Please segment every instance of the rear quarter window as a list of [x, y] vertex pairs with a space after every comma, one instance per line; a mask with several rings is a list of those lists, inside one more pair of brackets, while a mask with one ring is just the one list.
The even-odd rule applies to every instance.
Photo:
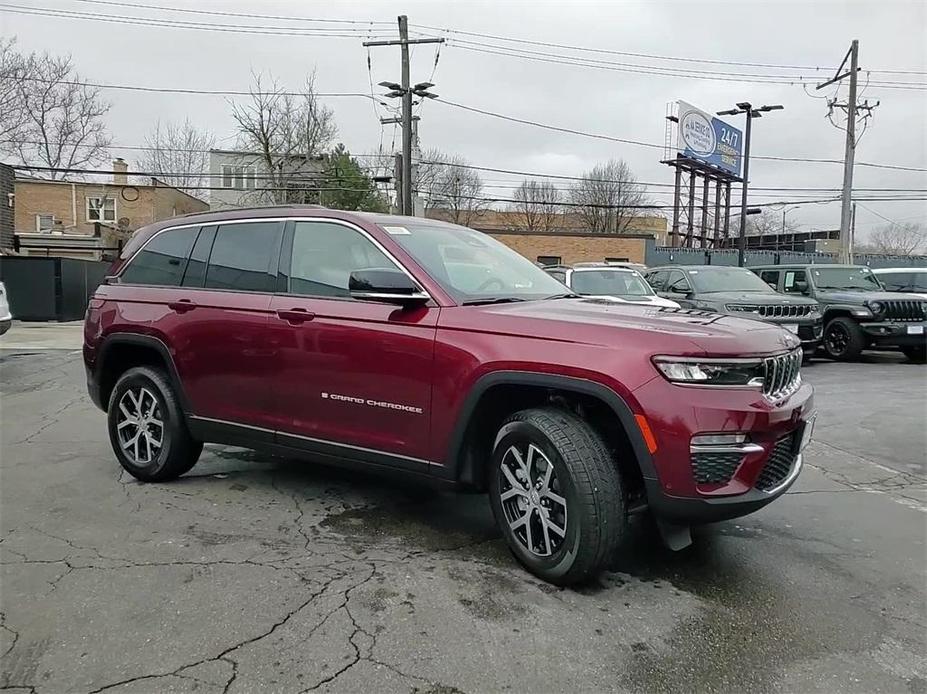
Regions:
[[149, 240], [130, 262], [120, 275], [121, 283], [166, 286], [179, 286], [193, 245], [199, 231], [199, 227], [187, 227], [178, 229], [171, 229], [159, 233]]

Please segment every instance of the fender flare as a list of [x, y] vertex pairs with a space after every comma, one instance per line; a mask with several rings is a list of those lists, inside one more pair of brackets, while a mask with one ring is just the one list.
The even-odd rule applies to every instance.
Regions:
[[[112, 348], [121, 345], [129, 345], [140, 346], [153, 349], [160, 355], [166, 367], [169, 380], [173, 389], [181, 404], [182, 410], [188, 415], [191, 411], [188, 399], [185, 392], [172, 355], [167, 345], [161, 340], [155, 336], [130, 333], [114, 332], [105, 337], [100, 348], [99, 355], [96, 360], [94, 371], [99, 385], [101, 372], [105, 367], [108, 355]], [[103, 402], [101, 406], [105, 409], [108, 403]]]
[[582, 378], [535, 372], [501, 370], [483, 375], [472, 385], [462, 405], [448, 446], [446, 475], [458, 481], [461, 473], [461, 456], [466, 432], [477, 404], [487, 390], [496, 385], [525, 385], [574, 392], [594, 397], [605, 403], [619, 419], [630, 442], [643, 478], [654, 480], [658, 479], [653, 459], [629, 405], [616, 391], [600, 383]]

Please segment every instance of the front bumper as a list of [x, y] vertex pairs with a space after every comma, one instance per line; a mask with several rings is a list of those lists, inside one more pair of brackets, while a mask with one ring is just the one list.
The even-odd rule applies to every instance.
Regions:
[[[801, 451], [808, 438], [806, 428], [815, 415], [811, 385], [804, 384], [791, 396], [779, 403], [771, 403], [754, 389], [684, 387], [671, 384], [661, 378], [653, 380], [635, 392], [656, 439], [657, 449], [652, 456], [653, 470], [643, 472], [649, 507], [658, 518], [677, 524], [696, 524], [725, 520], [749, 514], [770, 503], [787, 491], [797, 478], [802, 466]], [[746, 434], [749, 443], [747, 451], [736, 456], [727, 476], [720, 480], [696, 481], [696, 461], [690, 444], [692, 437], [701, 434], [720, 434], [725, 433]], [[770, 471], [775, 464], [781, 475], [770, 480]], [[784, 448], [789, 446], [789, 458], [782, 458]]]
[[812, 352], [821, 344], [823, 329], [823, 320], [820, 318], [812, 320], [805, 318], [798, 319], [780, 318], [774, 319], [763, 319], [763, 322], [774, 324], [784, 328], [797, 335], [801, 342], [801, 346], [805, 352]]
[[927, 321], [921, 322], [901, 321], [897, 322], [883, 321], [881, 322], [867, 322], [858, 324], [868, 338], [873, 344], [880, 346], [910, 347], [924, 345], [927, 340]]

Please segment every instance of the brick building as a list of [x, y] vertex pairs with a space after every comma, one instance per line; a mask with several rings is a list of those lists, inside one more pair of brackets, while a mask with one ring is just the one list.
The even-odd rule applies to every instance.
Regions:
[[14, 169], [7, 164], [0, 164], [0, 252], [8, 252], [13, 248], [14, 232], [13, 211], [14, 205]]
[[[207, 203], [153, 178], [130, 180], [125, 161], [118, 159], [113, 162], [114, 173], [112, 182], [53, 180], [20, 177], [15, 180], [15, 203], [14, 226], [23, 254], [55, 255], [82, 258], [99, 258], [101, 254], [96, 248], [116, 246], [120, 240], [126, 240], [138, 227], [173, 216], [209, 210]], [[29, 246], [59, 246], [61, 250], [37, 249], [29, 250]]]

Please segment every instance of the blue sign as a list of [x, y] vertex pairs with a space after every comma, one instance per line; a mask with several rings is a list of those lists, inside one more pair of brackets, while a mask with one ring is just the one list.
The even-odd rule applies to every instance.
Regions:
[[716, 117], [685, 102], [679, 101], [678, 119], [679, 129], [677, 148], [683, 156], [711, 165], [735, 176], [739, 176], [743, 145], [742, 131], [729, 125]]

